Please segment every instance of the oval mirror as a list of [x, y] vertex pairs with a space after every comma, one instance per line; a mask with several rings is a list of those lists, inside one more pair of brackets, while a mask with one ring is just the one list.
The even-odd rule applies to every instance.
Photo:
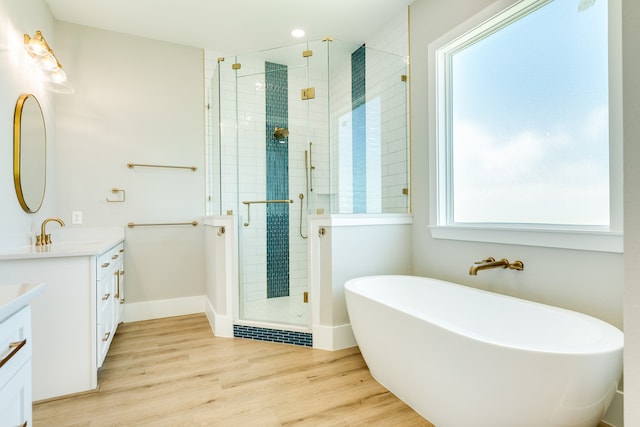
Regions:
[[17, 101], [14, 116], [14, 184], [17, 197], [22, 208], [29, 213], [36, 213], [40, 208], [44, 198], [46, 182], [46, 135], [44, 117], [38, 100], [31, 94], [22, 94]]

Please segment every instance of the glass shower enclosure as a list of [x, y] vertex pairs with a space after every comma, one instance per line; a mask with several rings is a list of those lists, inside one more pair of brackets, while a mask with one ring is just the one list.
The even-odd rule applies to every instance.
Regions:
[[207, 185], [208, 215], [233, 214], [237, 216], [239, 280], [237, 322], [296, 330], [309, 330], [308, 279], [308, 236], [307, 223], [309, 215], [406, 213], [410, 209], [409, 186], [409, 150], [407, 114], [407, 61], [404, 57], [328, 38], [321, 40], [240, 56], [219, 58], [211, 84], [209, 141], [207, 147], [208, 180]]

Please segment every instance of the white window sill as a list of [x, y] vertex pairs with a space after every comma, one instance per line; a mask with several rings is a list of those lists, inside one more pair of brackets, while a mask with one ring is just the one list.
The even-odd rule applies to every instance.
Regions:
[[442, 239], [494, 243], [582, 250], [618, 253], [623, 253], [623, 234], [609, 231], [585, 230], [562, 230], [489, 226], [454, 226], [429, 226], [431, 234], [434, 239]]

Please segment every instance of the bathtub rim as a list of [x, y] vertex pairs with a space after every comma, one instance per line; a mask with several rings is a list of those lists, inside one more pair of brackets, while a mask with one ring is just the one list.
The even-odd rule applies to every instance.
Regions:
[[[354, 278], [345, 282], [345, 298], [349, 293], [356, 294], [393, 309], [401, 311], [405, 314], [421, 321], [425, 321], [444, 330], [450, 331], [483, 344], [496, 346], [501, 348], [545, 354], [568, 355], [590, 355], [622, 352], [624, 348], [624, 333], [616, 327], [605, 321], [584, 313], [560, 307], [480, 289], [465, 285], [425, 276], [405, 275], [371, 275]], [[558, 314], [578, 319], [596, 329], [599, 334], [599, 339], [591, 342], [578, 345], [546, 348], [532, 345], [516, 344], [484, 336], [469, 329], [462, 328], [454, 324], [402, 304], [393, 305], [362, 292], [362, 283], [371, 280], [405, 279], [423, 281], [433, 281], [443, 285], [455, 287], [476, 294], [480, 294], [502, 300], [515, 301], [529, 305], [537, 309], [550, 310]]]

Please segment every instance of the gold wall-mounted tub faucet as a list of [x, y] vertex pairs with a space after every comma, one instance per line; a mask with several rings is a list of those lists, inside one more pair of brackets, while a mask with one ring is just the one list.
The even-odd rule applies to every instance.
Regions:
[[62, 219], [56, 217], [52, 217], [44, 220], [41, 225], [41, 234], [36, 236], [36, 246], [41, 246], [48, 245], [52, 243], [51, 239], [51, 235], [46, 233], [46, 226], [48, 223], [53, 221], [59, 223], [61, 227], [66, 226]]
[[517, 260], [511, 263], [505, 258], [497, 261], [492, 257], [486, 259], [475, 263], [470, 267], [469, 274], [472, 275], [476, 275], [479, 270], [489, 269], [496, 268], [508, 268], [512, 270], [516, 270], [521, 271], [524, 269], [524, 265], [522, 261]]

